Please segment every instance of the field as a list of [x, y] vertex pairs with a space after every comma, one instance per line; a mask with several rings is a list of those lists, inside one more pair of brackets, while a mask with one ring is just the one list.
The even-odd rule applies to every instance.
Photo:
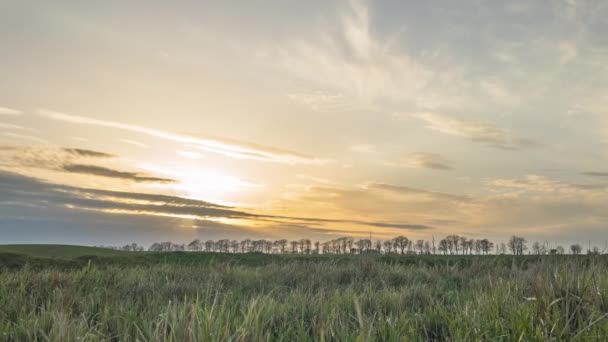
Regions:
[[25, 246], [0, 246], [0, 340], [83, 341], [111, 340], [120, 341], [365, 341], [372, 340], [395, 341], [535, 341], [608, 340], [608, 260], [603, 256], [457, 256], [299, 255], [231, 254], [179, 252], [117, 252], [93, 247]]

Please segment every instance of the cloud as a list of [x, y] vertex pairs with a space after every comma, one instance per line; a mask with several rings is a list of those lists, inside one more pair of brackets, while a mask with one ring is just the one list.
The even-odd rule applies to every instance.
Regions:
[[[267, 53], [273, 65], [279, 65], [286, 74], [298, 80], [298, 85], [308, 85], [309, 92], [299, 90], [289, 98], [309, 105], [314, 110], [322, 108], [341, 109], [345, 113], [352, 112], [351, 108], [361, 111], [391, 115], [396, 112], [430, 112], [419, 116], [431, 129], [504, 150], [518, 150], [539, 146], [535, 141], [522, 137], [489, 123], [465, 120], [435, 113], [469, 113], [473, 116], [483, 116], [489, 107], [496, 111], [507, 108], [512, 111], [525, 104], [527, 94], [503, 73], [480, 73], [478, 65], [470, 65], [461, 61], [440, 43], [421, 49], [414, 49], [403, 43], [408, 30], [403, 28], [385, 36], [377, 35], [386, 30], [373, 30], [371, 14], [366, 3], [351, 1], [346, 9], [327, 25], [309, 37], [293, 38], [275, 47], [276, 53]], [[419, 37], [410, 37], [414, 46]]]
[[0, 145], [0, 154], [4, 157], [2, 162], [0, 162], [0, 166], [19, 169], [24, 167], [31, 168], [62, 172], [74, 173], [111, 178], [126, 180], [141, 183], [175, 183], [176, 180], [168, 178], [153, 177], [142, 173], [121, 171], [101, 166], [78, 163], [78, 161], [84, 159], [105, 159], [118, 157], [116, 155], [87, 149], [77, 148], [33, 147], [24, 146]]
[[0, 128], [4, 129], [8, 129], [26, 131], [36, 131], [35, 129], [27, 127], [17, 125], [13, 124], [4, 123], [0, 123]]
[[350, 150], [354, 152], [365, 154], [372, 154], [377, 152], [376, 148], [374, 145], [368, 144], [357, 144], [349, 147]]
[[404, 158], [396, 162], [388, 162], [387, 164], [391, 165], [409, 167], [421, 168], [425, 168], [437, 170], [451, 170], [453, 169], [449, 161], [444, 158], [439, 154], [424, 152], [417, 152], [409, 154]]
[[141, 142], [135, 140], [127, 139], [118, 139], [123, 142], [137, 147], [143, 148], [147, 148], [149, 147], [145, 144]]
[[94, 158], [98, 159], [113, 158], [117, 156], [110, 154], [92, 150], [77, 148], [63, 148], [43, 146], [0, 145], [0, 154], [2, 157], [0, 166], [21, 168], [22, 167], [45, 169], [57, 171], [61, 171], [63, 165], [82, 158]]
[[438, 200], [463, 201], [471, 200], [467, 196], [451, 194], [447, 193], [424, 190], [405, 186], [383, 183], [369, 183], [366, 187], [372, 190], [378, 190], [387, 191], [399, 194], [407, 195], [411, 195], [433, 199]]
[[368, 223], [368, 225], [375, 226], [375, 227], [392, 228], [402, 229], [413, 230], [426, 230], [432, 228], [426, 225], [410, 224], [400, 224], [390, 223], [376, 222]]
[[555, 241], [566, 238], [576, 241], [577, 237], [571, 233], [584, 230], [587, 236], [602, 239], [605, 232], [605, 223], [608, 218], [608, 186], [599, 184], [579, 184], [549, 178], [539, 175], [529, 175], [519, 178], [509, 178], [492, 180], [488, 182], [490, 194], [486, 197], [478, 199], [474, 206], [470, 206], [467, 210], [471, 219], [469, 225], [478, 229], [505, 236], [509, 234], [523, 234]]
[[286, 96], [292, 101], [306, 106], [315, 111], [325, 113], [351, 108], [342, 101], [343, 96], [342, 95], [324, 91], [318, 90], [309, 92], [291, 93]]
[[430, 229], [431, 227], [423, 225], [380, 221], [376, 221], [288, 216], [256, 214], [209, 202], [175, 196], [117, 191], [76, 187], [51, 183], [14, 173], [0, 170], [0, 188], [4, 189], [0, 196], [0, 204], [6, 201], [16, 202], [45, 207], [51, 206], [111, 213], [142, 215], [151, 215], [195, 219], [214, 219], [224, 218], [263, 222], [272, 222], [280, 224], [316, 224], [320, 225], [345, 224], [352, 224], [364, 226], [387, 227], [402, 229]]
[[136, 214], [177, 215], [199, 217], [236, 217], [240, 218], [253, 216], [254, 215], [209, 202], [164, 195], [127, 192], [76, 187], [51, 183], [10, 172], [0, 171], [0, 186], [3, 190], [1, 200], [9, 199], [46, 206], [51, 205], [57, 207], [63, 207], [111, 212], [119, 212]]
[[396, 232], [389, 228], [415, 231], [445, 229], [445, 227], [438, 228], [434, 225], [438, 222], [452, 222], [456, 219], [460, 220], [460, 213], [455, 217], [453, 213], [458, 213], [458, 208], [470, 204], [472, 200], [468, 197], [401, 186], [384, 183], [367, 183], [369, 184], [354, 187], [316, 186], [293, 188], [280, 200], [277, 206], [291, 211], [312, 212], [325, 212], [334, 216], [350, 218], [350, 221], [365, 221], [368, 227], [388, 228], [381, 231], [384, 235]]
[[318, 163], [322, 163], [323, 161], [306, 155], [270, 147], [264, 147], [256, 144], [240, 142], [230, 139], [215, 137], [200, 137], [188, 135], [181, 135], [173, 133], [141, 126], [91, 118], [80, 116], [45, 110], [38, 110], [38, 114], [44, 117], [55, 120], [78, 124], [98, 126], [124, 130], [152, 136], [163, 139], [191, 145], [195, 146], [202, 150], [220, 154], [234, 158], [293, 164], [298, 163], [313, 164]]
[[[558, 192], [571, 194], [572, 193], [585, 192], [597, 190], [602, 190], [608, 188], [608, 186], [604, 184], [584, 184], [572, 183], [550, 179], [546, 177], [538, 175], [526, 175], [525, 177], [514, 179], [498, 179], [490, 181], [489, 184], [496, 187], [517, 189], [522, 190], [538, 192]], [[592, 171], [591, 175], [599, 176], [603, 176], [602, 173], [593, 173]]]
[[608, 177], [608, 172], [601, 172], [593, 171], [589, 171], [587, 172], [582, 172], [581, 174], [583, 175], [595, 177]]
[[558, 43], [559, 59], [559, 64], [564, 65], [577, 58], [579, 54], [579, 51], [575, 43], [570, 41], [563, 41]]
[[17, 139], [22, 140], [31, 141], [39, 143], [47, 143], [47, 141], [43, 139], [36, 136], [31, 135], [21, 134], [9, 132], [5, 132], [1, 134], [4, 136], [13, 139]]
[[86, 149], [74, 148], [64, 148], [62, 149], [65, 153], [66, 152], [75, 156], [82, 157], [103, 158], [112, 158], [116, 157], [115, 155], [102, 152], [95, 151]]
[[295, 176], [297, 177], [296, 178], [314, 182], [314, 183], [325, 184], [331, 184], [335, 183], [335, 182], [329, 179], [325, 178], [308, 175], [303, 174], [299, 174]]
[[198, 159], [202, 158], [202, 155], [199, 153], [191, 151], [178, 150], [177, 149], [176, 154], [184, 158], [197, 160]]
[[127, 180], [138, 182], [171, 183], [175, 183], [176, 180], [165, 178], [151, 177], [140, 173], [120, 171], [100, 166], [79, 164], [65, 164], [62, 168], [65, 172], [84, 174], [97, 176]]
[[300, 222], [309, 224], [312, 223], [340, 223], [353, 224], [357, 225], [366, 226], [388, 228], [404, 229], [415, 230], [423, 230], [432, 229], [432, 227], [427, 225], [418, 224], [400, 223], [391, 222], [375, 221], [358, 220], [342, 219], [330, 219], [318, 218], [302, 217], [280, 216], [260, 216], [260, 218], [267, 217], [271, 219], [277, 219], [284, 220], [292, 222]]
[[0, 107], [0, 115], [13, 116], [18, 116], [22, 114], [22, 112], [18, 110], [4, 107]]
[[538, 144], [531, 140], [517, 137], [507, 131], [498, 128], [490, 124], [454, 118], [431, 112], [423, 112], [415, 114], [416, 117], [426, 122], [428, 128], [446, 134], [466, 138], [474, 142], [482, 143], [488, 146], [501, 149], [516, 150], [538, 146]]
[[362, 4], [351, 2], [348, 10], [333, 21], [337, 27], [327, 27], [312, 38], [290, 38], [289, 42], [277, 46], [268, 55], [274, 65], [278, 65], [283, 71], [300, 80], [310, 83], [311, 91], [292, 94], [290, 99], [309, 104], [313, 110], [326, 109], [346, 109], [354, 107], [361, 108], [375, 108], [386, 103], [407, 103], [426, 108], [435, 108], [440, 105], [460, 101], [450, 91], [447, 82], [453, 81], [456, 68], [436, 70], [422, 63], [412, 56], [391, 50], [391, 37], [385, 40], [379, 40], [371, 34], [368, 9]]

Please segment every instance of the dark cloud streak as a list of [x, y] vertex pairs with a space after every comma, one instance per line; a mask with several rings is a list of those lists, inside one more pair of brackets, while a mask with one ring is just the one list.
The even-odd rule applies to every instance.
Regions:
[[91, 175], [110, 178], [114, 178], [138, 182], [173, 183], [177, 181], [173, 179], [155, 177], [151, 177], [144, 174], [133, 172], [127, 172], [94, 165], [76, 164], [66, 164], [62, 166], [62, 170], [67, 172], [74, 173]]
[[62, 148], [63, 151], [69, 154], [80, 157], [106, 158], [114, 158], [117, 156], [115, 155], [86, 149], [74, 148]]
[[608, 177], [608, 172], [601, 172], [593, 171], [589, 171], [587, 172], [582, 172], [581, 174], [583, 175], [595, 177]]
[[366, 226], [389, 228], [418, 230], [433, 228], [428, 226], [405, 223], [381, 222], [366, 221], [266, 215], [256, 214], [204, 201], [164, 195], [126, 192], [97, 189], [83, 188], [50, 183], [14, 173], [0, 171], [0, 188], [4, 190], [0, 196], [0, 204], [4, 201], [15, 201], [29, 203], [33, 205], [61, 207], [99, 211], [139, 214], [193, 217], [198, 219], [221, 218], [241, 219], [259, 221], [271, 221], [288, 228], [290, 224], [318, 224], [347, 223]]

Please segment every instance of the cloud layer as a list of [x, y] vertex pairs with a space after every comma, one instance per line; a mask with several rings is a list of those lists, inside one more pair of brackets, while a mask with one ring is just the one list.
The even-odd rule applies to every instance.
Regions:
[[167, 183], [174, 183], [177, 181], [173, 179], [155, 177], [151, 177], [141, 173], [129, 172], [121, 171], [95, 165], [73, 164], [66, 164], [62, 166], [62, 170], [67, 172], [98, 176], [132, 181], [136, 182]]
[[533, 147], [537, 146], [537, 143], [529, 139], [522, 138], [515, 136], [511, 133], [489, 124], [453, 118], [431, 112], [417, 113], [415, 116], [427, 123], [427, 128], [446, 134], [466, 138], [474, 142], [486, 144], [491, 147], [508, 150], [515, 150]]
[[187, 135], [182, 135], [136, 125], [84, 117], [46, 110], [39, 110], [38, 114], [46, 118], [76, 124], [88, 125], [111, 128], [129, 131], [181, 143], [192, 145], [204, 151], [216, 153], [235, 158], [244, 159], [249, 159], [272, 162], [287, 163], [320, 163], [321, 161], [309, 156], [293, 152], [275, 148], [271, 148], [249, 143], [244, 143], [229, 139], [213, 137], [199, 137]]

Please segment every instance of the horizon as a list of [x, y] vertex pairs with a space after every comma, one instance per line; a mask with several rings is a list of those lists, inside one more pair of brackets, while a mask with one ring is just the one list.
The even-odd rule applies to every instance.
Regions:
[[216, 1], [169, 3], [106, 2], [88, 3], [7, 1], [0, 4], [0, 38], [3, 42], [0, 87], [0, 244], [119, 245], [134, 242], [146, 246], [159, 241], [186, 243], [196, 239], [301, 239], [326, 241], [345, 236], [386, 240], [403, 235], [414, 241], [456, 235], [505, 243], [513, 235], [567, 247], [575, 243], [606, 248], [608, 221], [608, 46], [608, 2], [575, 1], [483, 3], [473, 2], [433, 4], [414, 2], [336, 1], [316, 2], [248, 2], [237, 5]]

